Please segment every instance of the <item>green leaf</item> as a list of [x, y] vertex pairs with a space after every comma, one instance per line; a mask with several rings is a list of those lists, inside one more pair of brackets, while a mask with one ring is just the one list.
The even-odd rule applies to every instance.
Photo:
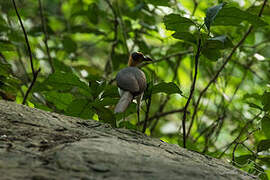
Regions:
[[259, 155], [258, 159], [263, 162], [263, 164], [267, 165], [269, 168], [270, 164], [270, 157], [260, 157]]
[[206, 45], [204, 45], [208, 48], [217, 49], [221, 49], [232, 48], [233, 46], [233, 45], [230, 39], [225, 35], [220, 35], [222, 36], [218, 36], [211, 38], [210, 38], [206, 41]]
[[130, 129], [137, 130], [137, 126], [132, 124], [128, 121], [123, 121], [119, 124], [119, 128], [125, 128]]
[[65, 50], [70, 53], [73, 52], [75, 52], [77, 49], [77, 45], [75, 41], [74, 41], [69, 37], [65, 36], [63, 40], [63, 45]]
[[206, 14], [206, 18], [204, 20], [206, 26], [208, 30], [209, 32], [210, 30], [211, 24], [213, 23], [216, 17], [220, 10], [224, 7], [226, 3], [221, 3], [221, 4], [208, 8]]
[[261, 121], [261, 124], [262, 130], [266, 136], [266, 137], [270, 139], [270, 117], [266, 115], [266, 117], [265, 115]]
[[173, 94], [175, 93], [182, 94], [182, 92], [176, 84], [172, 82], [166, 83], [167, 82], [163, 82], [159, 83], [153, 86], [152, 90], [152, 94], [158, 93], [162, 92], [168, 94]]
[[216, 49], [211, 49], [203, 48], [202, 53], [206, 58], [212, 61], [217, 61], [219, 57], [220, 58], [221, 57], [221, 53], [220, 50]]
[[106, 84], [106, 82], [101, 80], [101, 77], [93, 75], [89, 75], [87, 78], [87, 79], [89, 82], [89, 86], [91, 90], [91, 93], [93, 96], [95, 100], [105, 88]]
[[96, 106], [97, 105], [102, 106], [115, 105], [118, 101], [118, 99], [114, 99], [110, 97], [106, 97], [108, 98], [105, 98], [101, 100], [96, 100], [94, 103], [90, 104]]
[[207, 58], [210, 60], [214, 61], [219, 60], [217, 59], [221, 57], [221, 53], [220, 50], [233, 47], [233, 45], [230, 39], [225, 35], [220, 35], [222, 36], [219, 36], [207, 39], [204, 46], [202, 50], [202, 54]]
[[113, 112], [109, 109], [101, 106], [99, 105], [94, 105], [93, 107], [96, 111], [96, 112], [98, 115], [100, 121], [105, 123], [109, 123], [112, 127], [116, 127], [116, 117], [115, 117]]
[[240, 10], [240, 9], [233, 7], [224, 7], [219, 13], [216, 17], [214, 23], [211, 25], [215, 26], [214, 25], [233, 26], [239, 26], [241, 22], [246, 21], [253, 25], [253, 26], [260, 27], [268, 25], [268, 24], [257, 16], [249, 13], [250, 12]]
[[244, 95], [243, 98], [244, 99], [251, 99], [249, 98], [257, 99], [261, 99], [261, 95], [260, 95], [256, 93], [248, 93]]
[[1, 41], [0, 42], [0, 52], [10, 51], [14, 51], [14, 46], [11, 44], [7, 42]]
[[170, 15], [166, 15], [163, 20], [167, 30], [170, 30], [178, 32], [188, 32], [190, 27], [191, 26], [196, 24], [191, 20], [189, 19], [176, 14], [168, 14]]
[[12, 73], [11, 65], [6, 63], [1, 63], [0, 61], [0, 75], [5, 76], [11, 75], [10, 74], [11, 71]]
[[98, 22], [99, 9], [96, 3], [93, 3], [89, 5], [88, 8], [87, 14], [86, 14], [90, 22], [94, 23], [92, 24], [97, 24]]
[[264, 92], [264, 93], [261, 100], [262, 100], [263, 108], [264, 111], [270, 111], [270, 92]]
[[126, 64], [128, 59], [128, 56], [125, 54], [121, 54], [115, 53], [114, 55], [113, 53], [112, 60], [113, 68], [115, 69], [119, 69], [120, 64]]
[[257, 148], [257, 152], [265, 151], [269, 149], [270, 149], [270, 139], [265, 139], [267, 140], [261, 140], [258, 145]]
[[249, 155], [242, 155], [238, 157], [235, 158], [235, 162], [239, 165], [243, 165], [242, 166], [248, 163], [250, 160], [253, 161], [255, 160], [255, 157], [253, 155], [247, 154]]
[[54, 89], [55, 90], [69, 90], [75, 87], [85, 89], [90, 91], [89, 87], [84, 82], [80, 81], [80, 80], [76, 75], [72, 73], [60, 72], [56, 72], [53, 74], [49, 75], [49, 76], [42, 84], [44, 87], [49, 86], [49, 87]]
[[66, 115], [78, 117], [86, 119], [92, 118], [93, 114], [94, 114], [91, 109], [90, 102], [91, 104], [91, 100], [87, 99], [74, 99], [69, 105], [66, 111], [65, 112]]
[[47, 101], [51, 102], [55, 105], [57, 109], [61, 110], [65, 110], [69, 105], [72, 102], [73, 98], [72, 94], [68, 93], [62, 93], [55, 91], [48, 91], [50, 92], [45, 92], [45, 96]]
[[107, 97], [116, 98], [114, 97], [119, 97], [119, 94], [117, 86], [115, 86], [109, 85], [105, 87], [105, 90], [103, 94], [102, 93], [102, 98]]
[[183, 40], [185, 42], [192, 44], [196, 44], [196, 37], [195, 35], [188, 32], [177, 32], [172, 35], [172, 36], [177, 39]]
[[72, 72], [72, 71], [71, 67], [66, 65], [66, 64], [61, 61], [60, 61], [57, 59], [53, 58], [53, 66], [54, 66], [56, 71], [60, 71], [73, 73]]
[[248, 103], [250, 107], [261, 110], [263, 109], [259, 106], [253, 103], [248, 102], [247, 105]]

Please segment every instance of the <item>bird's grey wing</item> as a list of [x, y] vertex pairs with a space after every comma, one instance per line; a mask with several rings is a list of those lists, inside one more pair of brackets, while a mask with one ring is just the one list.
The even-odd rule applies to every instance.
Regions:
[[124, 90], [128, 91], [132, 93], [136, 93], [140, 91], [140, 88], [137, 80], [135, 75], [133, 71], [126, 70], [126, 68], [125, 68], [118, 73], [116, 77], [117, 85], [120, 88]]
[[135, 76], [137, 80], [140, 90], [138, 91], [141, 93], [145, 91], [147, 85], [146, 82], [146, 78], [144, 72], [139, 69], [138, 69], [135, 74]]

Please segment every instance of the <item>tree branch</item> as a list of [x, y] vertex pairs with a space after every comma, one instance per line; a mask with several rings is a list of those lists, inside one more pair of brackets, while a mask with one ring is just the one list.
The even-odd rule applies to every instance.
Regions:
[[152, 121], [153, 119], [160, 118], [164, 116], [165, 116], [176, 113], [183, 112], [184, 110], [184, 108], [180, 108], [182, 109], [178, 109], [165, 112], [161, 113], [159, 113], [149, 118], [149, 121]]

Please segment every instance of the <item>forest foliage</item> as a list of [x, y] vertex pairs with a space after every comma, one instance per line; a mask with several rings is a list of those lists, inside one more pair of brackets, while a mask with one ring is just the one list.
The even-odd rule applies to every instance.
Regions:
[[[44, 110], [87, 119], [92, 119], [110, 124], [114, 127], [121, 128], [137, 129], [169, 143], [173, 143], [213, 157], [226, 159], [236, 166], [263, 179], [270, 178], [270, 82], [270, 8], [268, 0], [243, 0], [239, 1], [229, 0], [224, 1], [210, 0], [57, 0], [6, 0], [0, 2], [0, 94], [1, 98]], [[137, 123], [135, 103], [131, 104], [125, 113], [114, 115], [113, 109], [119, 99], [115, 78], [117, 72], [127, 66], [129, 54], [135, 51], [139, 51], [152, 58], [153, 62], [141, 65], [141, 69], [145, 72], [148, 86], [144, 96], [140, 123]]]

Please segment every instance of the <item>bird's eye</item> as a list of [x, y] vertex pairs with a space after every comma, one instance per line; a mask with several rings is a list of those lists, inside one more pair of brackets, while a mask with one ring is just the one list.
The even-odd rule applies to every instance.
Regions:
[[140, 54], [136, 52], [132, 53], [132, 59], [135, 60], [135, 61], [140, 59], [141, 58], [141, 54]]

